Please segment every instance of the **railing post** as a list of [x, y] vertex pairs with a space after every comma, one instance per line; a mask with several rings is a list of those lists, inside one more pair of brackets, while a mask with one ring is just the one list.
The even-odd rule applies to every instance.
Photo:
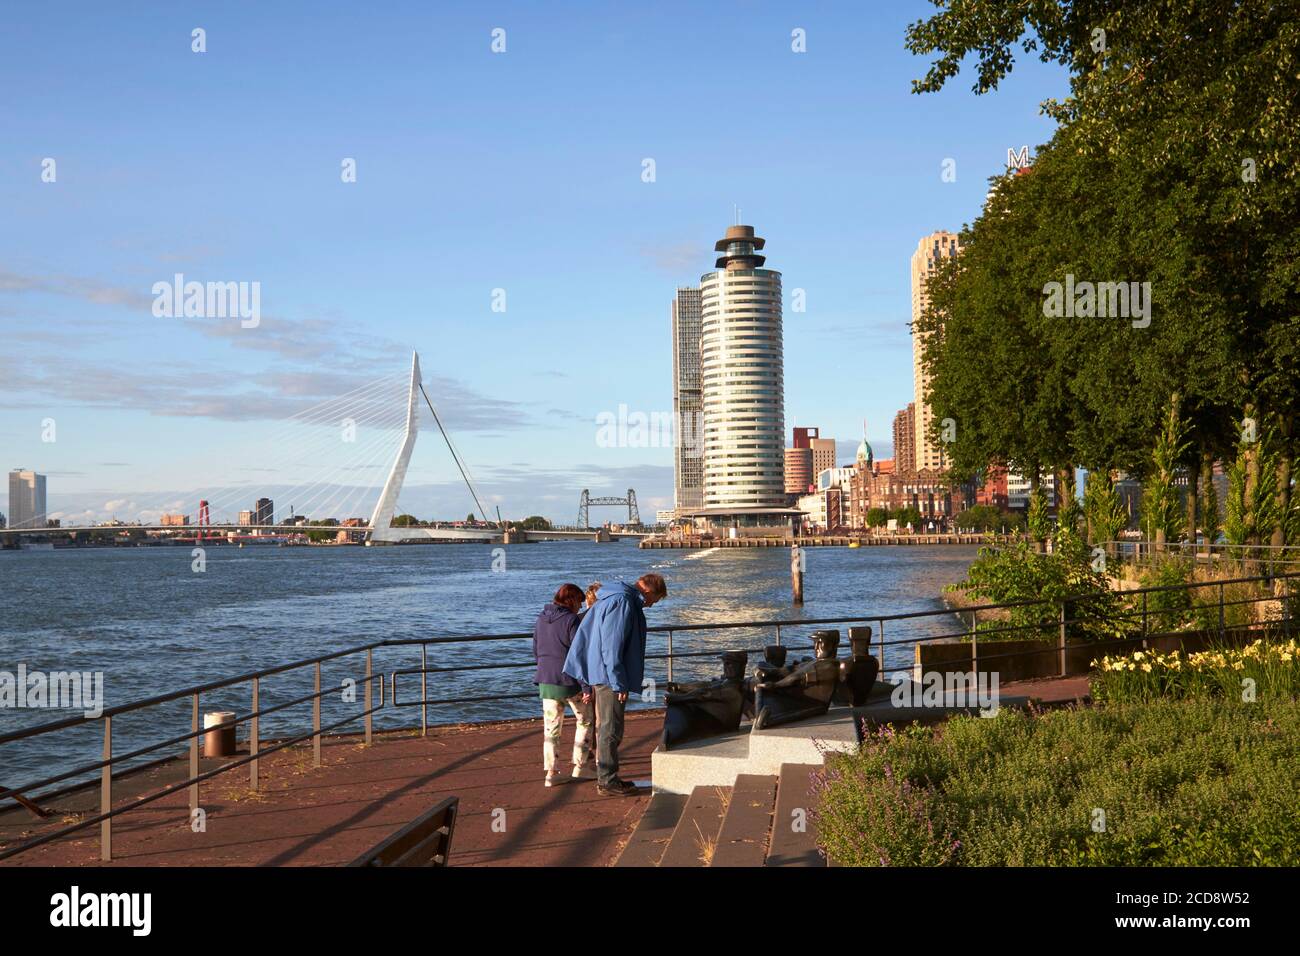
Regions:
[[257, 715], [260, 708], [260, 679], [255, 677], [252, 681], [252, 716], [250, 724], [250, 756], [253, 758], [250, 763], [250, 788], [256, 791], [259, 787], [259, 761], [258, 757], [259, 749], [259, 719]]
[[1058, 641], [1059, 663], [1060, 677], [1066, 676], [1066, 601], [1060, 600], [1060, 617]]
[[886, 670], [885, 657], [885, 632], [883, 619], [878, 619], [879, 631], [879, 650], [880, 656], [879, 669], [878, 673], [883, 676]]
[[978, 686], [978, 652], [976, 622], [976, 612], [972, 611], [970, 617], [970, 633], [971, 649], [972, 673], [974, 679], [975, 685]]
[[313, 766], [317, 768], [321, 766], [321, 673], [321, 663], [319, 659], [315, 664], [314, 671], [314, 690], [316, 695], [313, 699]]
[[1148, 618], [1148, 594], [1145, 590], [1142, 595], [1142, 645], [1145, 650], [1148, 646], [1147, 639], [1149, 631]]
[[776, 628], [776, 645], [781, 647], [782, 643], [782, 638], [781, 625], [777, 623]]
[[1221, 581], [1218, 588], [1219, 594], [1219, 635], [1222, 640], [1225, 634], [1225, 618], [1224, 595], [1224, 586]]
[[[105, 763], [101, 771], [101, 814], [111, 813], [112, 803], [112, 718], [106, 715], [103, 719], [104, 728], [103, 745], [103, 759]], [[101, 861], [107, 862], [112, 860], [112, 818], [106, 818], [100, 823]]]
[[373, 649], [366, 649], [366, 674], [365, 707], [366, 712], [364, 720], [365, 729], [364, 734], [364, 740], [367, 745], [371, 744], [373, 731], [371, 710], [372, 704]]
[[200, 784], [196, 779], [199, 773], [199, 739], [200, 699], [199, 694], [195, 693], [192, 699], [192, 713], [191, 730], [193, 735], [190, 740], [189, 769], [192, 782], [189, 788], [189, 802], [191, 813], [198, 809], [200, 797]]
[[427, 644], [421, 644], [421, 722], [422, 720], [421, 730], [422, 736], [427, 736], [428, 719], [427, 670]]
[[667, 679], [669, 683], [673, 682], [673, 632], [670, 628], [667, 633]]

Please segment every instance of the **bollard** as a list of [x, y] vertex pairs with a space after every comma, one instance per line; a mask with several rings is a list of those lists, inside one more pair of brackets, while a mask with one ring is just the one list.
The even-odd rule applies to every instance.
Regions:
[[802, 565], [802, 550], [799, 544], [792, 544], [791, 549], [791, 572], [793, 604], [801, 606], [804, 602], [804, 573]]
[[236, 734], [235, 713], [230, 711], [217, 711], [204, 714], [203, 722], [204, 732], [203, 756], [208, 758], [233, 756], [236, 751]]

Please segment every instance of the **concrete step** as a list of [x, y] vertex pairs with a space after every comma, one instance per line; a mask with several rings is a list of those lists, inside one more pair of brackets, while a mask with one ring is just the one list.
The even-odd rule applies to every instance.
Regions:
[[686, 800], [680, 817], [658, 865], [662, 867], [701, 867], [709, 865], [732, 792], [730, 787], [702, 786], [694, 789]]
[[641, 818], [615, 864], [621, 867], [651, 867], [659, 865], [688, 799], [688, 795], [659, 792], [653, 795]]
[[855, 716], [851, 707], [830, 707], [826, 714], [789, 724], [754, 731], [751, 724], [743, 724], [739, 732], [677, 744], [670, 752], [658, 746], [652, 755], [652, 778], [656, 792], [690, 793], [700, 786], [731, 786], [740, 774], [776, 775], [784, 763], [822, 763], [826, 752], [852, 750], [859, 744]]
[[810, 813], [814, 800], [811, 782], [812, 773], [820, 769], [820, 765], [786, 763], [780, 769], [770, 840], [766, 861], [767, 866], [821, 867], [826, 865], [826, 859], [817, 851], [815, 833]]
[[774, 775], [739, 774], [736, 779], [717, 840], [717, 844], [710, 863], [711, 867], [760, 867], [764, 865], [771, 829], [773, 809], [776, 797], [778, 778]]

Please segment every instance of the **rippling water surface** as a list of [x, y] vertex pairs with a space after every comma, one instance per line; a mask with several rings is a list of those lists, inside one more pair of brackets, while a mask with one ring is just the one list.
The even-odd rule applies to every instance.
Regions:
[[[312, 548], [210, 547], [205, 573], [192, 572], [189, 547], [0, 552], [0, 671], [102, 671], [105, 703], [112, 706], [310, 656], [385, 639], [529, 632], [540, 609], [561, 582], [633, 580], [648, 569], [665, 575], [671, 595], [647, 613], [651, 626], [886, 614], [939, 609], [942, 585], [962, 578], [975, 547], [808, 548], [805, 605], [791, 607], [788, 549], [688, 551], [640, 550], [632, 543], [558, 542], [508, 546], [503, 570], [493, 571], [493, 548], [483, 545]], [[430, 707], [430, 723], [532, 715], [539, 712], [527, 667], [429, 675], [429, 699], [489, 696], [493, 700]], [[0, 786], [12, 786], [98, 759], [102, 727], [94, 724], [0, 746]], [[115, 752], [121, 753], [189, 730], [189, 699], [121, 716], [114, 721]], [[476, 644], [429, 645], [430, 668], [529, 660], [528, 639]], [[759, 647], [772, 641], [772, 630], [676, 634], [675, 651]], [[311, 692], [311, 668], [261, 680], [262, 708]], [[310, 705], [299, 705], [262, 719], [263, 738], [310, 730]], [[69, 716], [75, 711], [0, 709], [0, 733]], [[951, 631], [953, 619], [943, 616], [887, 625], [889, 640]], [[377, 649], [374, 668], [384, 673], [420, 665], [419, 647]], [[201, 709], [249, 710], [249, 685], [203, 695]], [[364, 674], [363, 654], [324, 664], [324, 686]], [[419, 708], [388, 706], [374, 716], [378, 726], [419, 725]], [[324, 700], [325, 722], [355, 714], [362, 705], [343, 701], [341, 692]], [[675, 679], [711, 675], [719, 669], [712, 659], [675, 666]], [[398, 677], [398, 701], [419, 700], [419, 676]], [[886, 665], [891, 669], [911, 661], [911, 647], [890, 648]], [[806, 644], [811, 627], [783, 629], [786, 643]], [[651, 634], [649, 652], [663, 652], [664, 639]], [[663, 662], [654, 662], [649, 675], [664, 681]], [[530, 694], [529, 700], [499, 699], [510, 694]]]

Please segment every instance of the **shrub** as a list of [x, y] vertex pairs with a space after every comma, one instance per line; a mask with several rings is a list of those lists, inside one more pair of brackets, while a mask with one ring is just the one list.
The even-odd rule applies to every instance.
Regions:
[[1093, 569], [1091, 553], [1077, 534], [1060, 533], [1053, 554], [1040, 554], [1024, 542], [1003, 548], [982, 548], [969, 569], [967, 579], [949, 589], [962, 591], [979, 602], [992, 603], [1044, 600], [1050, 603], [1008, 609], [1006, 622], [986, 623], [984, 627], [1004, 628], [1009, 622], [1016, 630], [996, 630], [989, 636], [1002, 639], [1054, 638], [1059, 631], [1060, 607], [1054, 601], [1086, 594], [1088, 599], [1075, 603], [1067, 609], [1069, 619], [1079, 622], [1071, 626], [1072, 636], [1099, 639], [1116, 637], [1122, 632], [1121, 601], [1111, 590], [1105, 575]]
[[995, 718], [957, 716], [941, 725], [873, 735], [857, 752], [828, 755], [813, 813], [820, 845], [837, 865], [1102, 865], [1115, 866], [1300, 865], [1300, 802], [1293, 797], [1300, 784], [1300, 703], [1263, 697], [1253, 705], [1225, 699], [1170, 700], [1053, 711], [1033, 716], [1004, 707]]

